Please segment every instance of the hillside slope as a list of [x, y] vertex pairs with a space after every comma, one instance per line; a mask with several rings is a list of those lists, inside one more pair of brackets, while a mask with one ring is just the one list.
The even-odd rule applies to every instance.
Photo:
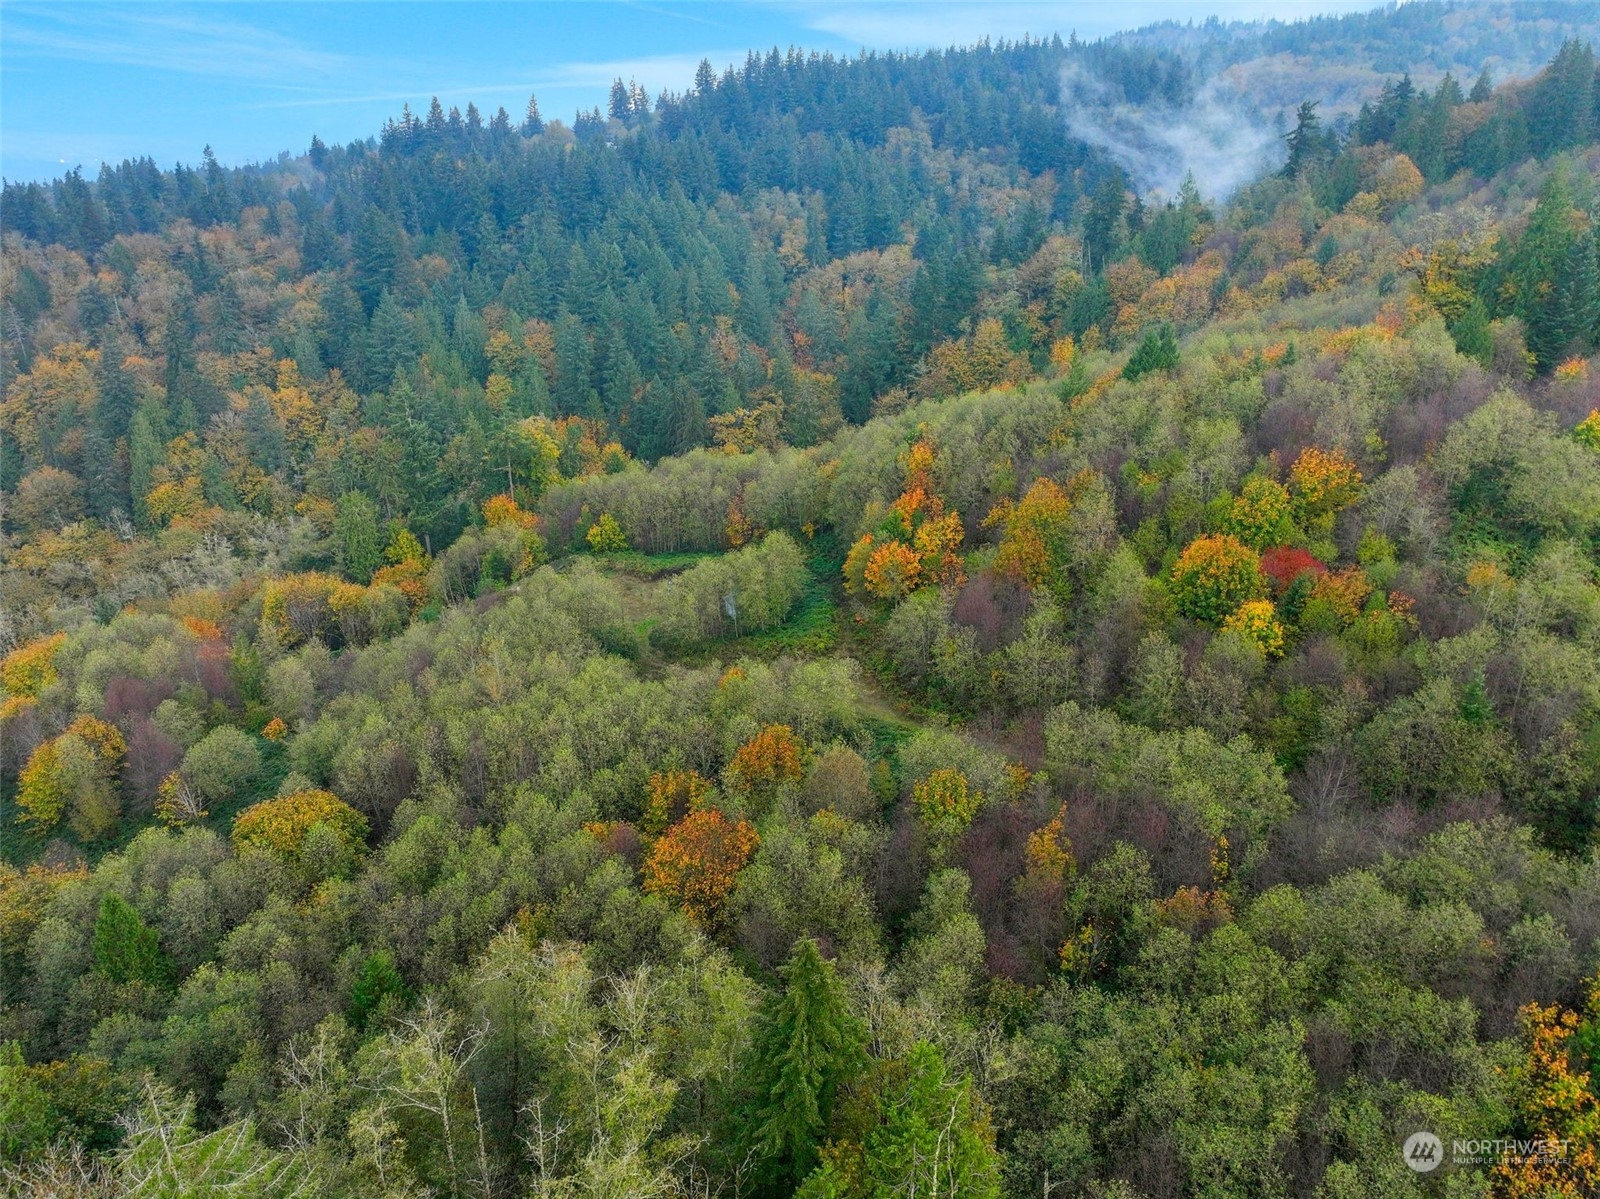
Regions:
[[[1068, 130], [1057, 85], [1069, 56], [1146, 115], [1192, 103], [1213, 68], [1170, 47], [1038, 43], [843, 63], [777, 55], [669, 100], [569, 131], [442, 115], [262, 171], [160, 173], [142, 163], [5, 196], [5, 656], [0, 659], [0, 1177], [19, 1194], [591, 1195], [1585, 1196], [1600, 1178], [1600, 224], [1600, 89], [1592, 50], [1568, 40], [1536, 77], [1495, 86], [1389, 77], [1339, 124], [1301, 107], [1274, 167], [1221, 199], [1184, 184], [1167, 200]], [[1423, 6], [1256, 38], [1345, 37], [1355, 62], [1375, 27], [1435, 67], [1458, 10]], [[1400, 1145], [1424, 1129], [1442, 1139], [1549, 1140], [1562, 1151], [1415, 1169]]]

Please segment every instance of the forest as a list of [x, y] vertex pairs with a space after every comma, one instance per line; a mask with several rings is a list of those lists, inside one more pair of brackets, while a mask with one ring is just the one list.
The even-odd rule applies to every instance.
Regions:
[[[1599, 17], [1579, 6], [1415, 3], [1292, 24], [1163, 26], [1101, 41], [1054, 38], [846, 58], [775, 49], [658, 98], [619, 78], [606, 106], [574, 117], [406, 109], [372, 138], [241, 168], [128, 161], [0, 196], [0, 1193], [22, 1196], [705, 1197], [1075, 1196], [1084, 1199], [1584, 1199], [1600, 1192], [1600, 115]], [[1262, 168], [1224, 195], [1189, 177], [1167, 195], [1092, 130], [1105, 113], [1188, 113], [1231, 71], [1268, 124], [1286, 63], [1304, 65]], [[1440, 1138], [1447, 1160], [1421, 1171], [1400, 1147], [1419, 1130]], [[1476, 1157], [1454, 1143], [1522, 1144]]]

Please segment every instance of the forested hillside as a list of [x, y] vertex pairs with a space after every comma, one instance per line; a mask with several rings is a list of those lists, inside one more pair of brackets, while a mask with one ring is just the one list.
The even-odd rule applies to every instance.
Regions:
[[[3, 609], [0, 642], [0, 1179], [16, 1195], [620, 1196], [1571, 1197], [1600, 1190], [1600, 84], [1582, 7], [1414, 5], [1294, 26], [1159, 28], [1109, 42], [1039, 41], [843, 60], [778, 50], [658, 99], [619, 79], [607, 114], [403, 113], [378, 138], [245, 169], [128, 164], [3, 191]], [[1266, 124], [1282, 55], [1318, 57], [1259, 170], [1226, 195], [1200, 186], [1222, 145], [1166, 195], [1111, 130], [1214, 110], [1225, 73], [1238, 111]], [[1416, 1131], [1557, 1148], [1414, 1170], [1399, 1148]], [[1518, 54], [1546, 64], [1528, 78], [1497, 73]]]

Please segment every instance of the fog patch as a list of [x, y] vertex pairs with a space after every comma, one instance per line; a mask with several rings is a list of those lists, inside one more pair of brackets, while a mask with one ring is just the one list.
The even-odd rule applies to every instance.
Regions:
[[1224, 200], [1240, 187], [1281, 164], [1286, 156], [1281, 134], [1225, 75], [1205, 80], [1180, 104], [1158, 99], [1139, 105], [1128, 100], [1121, 89], [1081, 63], [1069, 62], [1061, 72], [1061, 105], [1070, 133], [1104, 152], [1126, 171], [1140, 192], [1174, 196], [1187, 173], [1192, 172], [1203, 195]]

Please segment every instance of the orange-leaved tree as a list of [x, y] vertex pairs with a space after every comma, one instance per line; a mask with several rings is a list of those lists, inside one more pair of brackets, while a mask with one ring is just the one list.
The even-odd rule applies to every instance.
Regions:
[[529, 529], [536, 528], [540, 522], [538, 516], [534, 513], [523, 510], [513, 497], [498, 492], [484, 501], [480, 506], [486, 527], [494, 528], [505, 525]]
[[1296, 504], [1304, 519], [1325, 521], [1335, 514], [1354, 503], [1360, 498], [1363, 481], [1361, 473], [1352, 459], [1341, 450], [1324, 451], [1316, 447], [1306, 447], [1291, 466], [1290, 481]]
[[1359, 617], [1373, 590], [1371, 581], [1360, 566], [1350, 566], [1336, 572], [1325, 572], [1318, 575], [1310, 591], [1302, 617], [1302, 624], [1321, 623], [1336, 627], [1348, 626]]
[[545, 561], [547, 556], [546, 544], [540, 532], [541, 522], [537, 514], [522, 509], [512, 497], [497, 493], [483, 502], [481, 508], [486, 527], [493, 529], [507, 528], [520, 531], [519, 543], [511, 552], [510, 572], [513, 579], [523, 577]]
[[955, 841], [967, 828], [982, 805], [982, 793], [972, 788], [966, 776], [959, 770], [947, 767], [935, 770], [913, 786], [912, 805], [919, 820], [937, 845], [947, 846]]
[[374, 588], [390, 585], [400, 591], [414, 611], [425, 605], [429, 597], [428, 582], [429, 560], [421, 541], [407, 528], [396, 521], [384, 555], [388, 564], [376, 570], [372, 576], [371, 583]]
[[1068, 880], [1075, 870], [1075, 860], [1064, 827], [1065, 807], [1052, 819], [1029, 835], [1024, 848], [1024, 872], [1015, 884], [1016, 893], [1024, 905], [1059, 906]]
[[798, 782], [804, 777], [807, 752], [805, 746], [789, 726], [773, 724], [764, 727], [736, 751], [726, 771], [726, 782], [733, 792], [765, 798], [780, 785], [786, 782]]
[[862, 582], [865, 590], [874, 597], [892, 602], [898, 600], [917, 588], [922, 580], [922, 561], [913, 548], [898, 540], [888, 540], [874, 549], [863, 566]]
[[847, 555], [843, 569], [846, 591], [892, 603], [924, 585], [955, 586], [965, 581], [959, 550], [965, 536], [959, 513], [947, 511], [942, 497], [935, 490], [931, 474], [936, 455], [932, 443], [924, 436], [910, 446], [903, 463], [905, 481], [901, 495], [886, 508], [876, 526], [858, 538]]
[[54, 665], [55, 656], [67, 639], [66, 633], [59, 632], [35, 640], [17, 648], [0, 660], [0, 686], [4, 692], [4, 700], [0, 702], [0, 719], [14, 714], [31, 705], [44, 689], [56, 681], [59, 676]]
[[330, 600], [343, 582], [336, 576], [319, 572], [280, 575], [269, 580], [262, 589], [261, 624], [263, 631], [270, 630], [284, 646], [292, 646], [330, 632], [336, 623]]
[[38, 833], [48, 832], [66, 815], [70, 815], [73, 830], [87, 840], [110, 832], [118, 815], [117, 781], [127, 746], [118, 727], [92, 716], [80, 716], [58, 737], [37, 746], [19, 776], [16, 800], [22, 822]]
[[1240, 634], [1256, 646], [1264, 656], [1275, 657], [1282, 654], [1286, 631], [1276, 615], [1276, 609], [1270, 600], [1262, 599], [1245, 600], [1223, 623], [1223, 630]]
[[740, 874], [760, 843], [754, 827], [743, 821], [732, 821], [717, 808], [706, 808], [689, 814], [666, 830], [652, 845], [643, 867], [643, 890], [675, 900], [689, 916], [704, 927], [715, 928], [721, 923], [726, 902]]
[[19, 958], [25, 953], [32, 934], [44, 916], [56, 892], [67, 883], [88, 878], [88, 868], [80, 863], [56, 866], [32, 865], [22, 869], [0, 863], [0, 962], [8, 969], [20, 969]]

